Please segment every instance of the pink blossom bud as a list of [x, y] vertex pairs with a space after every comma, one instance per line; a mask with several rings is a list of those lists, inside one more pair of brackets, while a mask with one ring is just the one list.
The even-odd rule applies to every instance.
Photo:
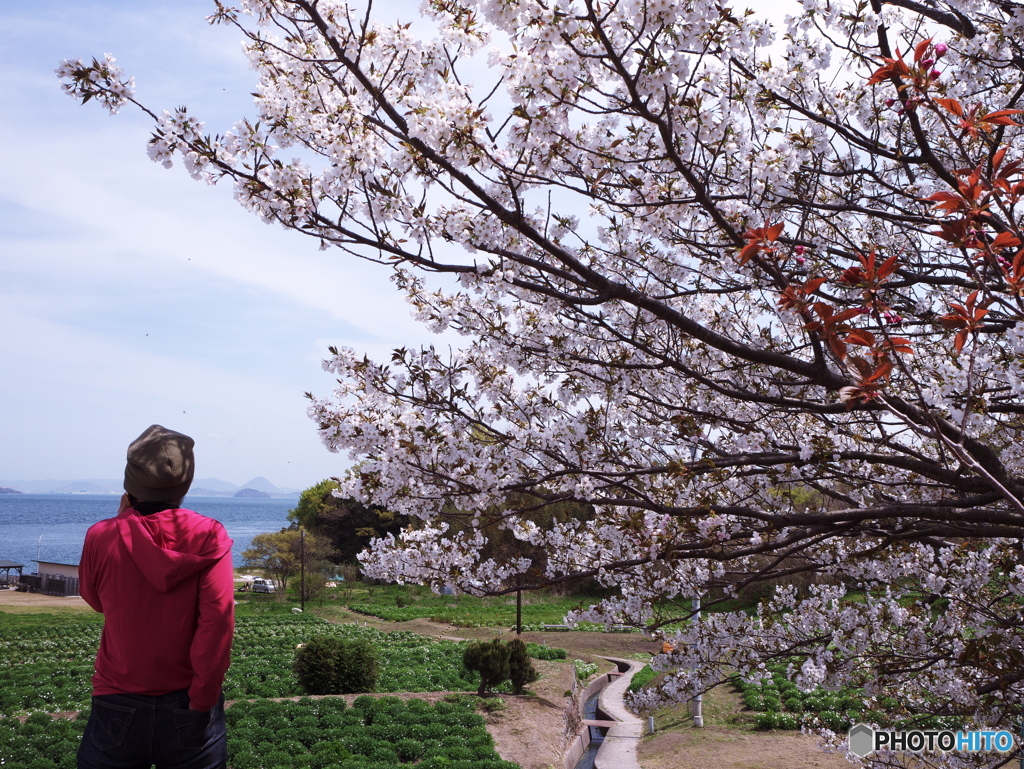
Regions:
[[938, 57], [945, 55], [948, 50], [948, 46], [943, 43], [938, 43], [934, 48], [935, 55]]
[[797, 264], [801, 266], [805, 264], [806, 260], [805, 258], [801, 257], [797, 257], [796, 260]]
[[929, 58], [922, 61], [921, 62], [921, 67], [924, 68], [931, 67], [934, 63], [934, 59]]
[[797, 245], [794, 249], [795, 254], [799, 256], [805, 253], [805, 247], [801, 245]]
[[887, 99], [886, 99], [884, 103], [886, 107], [891, 107], [895, 104], [895, 100], [891, 98]]
[[937, 69], [933, 69], [929, 74], [929, 77], [934, 80], [939, 78], [941, 76], [941, 72]]

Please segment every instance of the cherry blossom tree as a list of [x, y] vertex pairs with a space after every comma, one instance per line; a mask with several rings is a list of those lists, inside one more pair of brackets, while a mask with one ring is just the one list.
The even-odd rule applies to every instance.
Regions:
[[[243, 207], [336, 250], [384, 264], [424, 325], [464, 335], [460, 350], [396, 350], [391, 361], [372, 361], [351, 350], [333, 349], [324, 366], [338, 377], [338, 390], [309, 409], [327, 446], [359, 462], [340, 493], [423, 521], [400, 536], [377, 541], [363, 559], [368, 574], [479, 593], [532, 589], [589, 576], [617, 591], [573, 618], [635, 625], [674, 640], [677, 651], [659, 658], [669, 675], [640, 705], [688, 697], [781, 660], [801, 688], [865, 685], [869, 708], [893, 694], [888, 715], [990, 728], [1017, 723], [1024, 698], [1024, 557], [1023, 259], [1024, 138], [1017, 121], [1024, 88], [1024, 6], [1013, 0], [806, 0], [776, 19], [702, 0], [429, 0], [423, 8], [438, 30], [433, 40], [333, 0], [245, 0], [238, 9], [218, 5], [210, 21], [239, 28], [258, 78], [257, 117], [215, 136], [184, 109], [156, 114], [149, 155], [209, 183], [229, 182]], [[58, 71], [69, 94], [115, 109], [136, 99], [133, 85], [110, 59], [64, 62]], [[485, 532], [499, 526], [547, 554], [544, 577], [527, 579], [529, 558], [481, 558]], [[757, 582], [778, 586], [757, 614], [715, 611], [692, 623], [691, 598], [703, 597], [706, 608]], [[595, 507], [594, 518], [537, 525], [533, 511], [570, 500]], [[994, 765], [1006, 757], [937, 754], [921, 759], [941, 766]], [[871, 754], [865, 761], [900, 766], [903, 756]], [[473, 524], [449, 536], [452, 517]]]

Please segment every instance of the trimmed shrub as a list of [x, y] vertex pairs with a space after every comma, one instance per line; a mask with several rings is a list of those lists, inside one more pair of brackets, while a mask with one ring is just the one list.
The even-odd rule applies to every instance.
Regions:
[[405, 738], [398, 740], [395, 744], [395, 751], [400, 761], [405, 762], [413, 762], [418, 760], [423, 757], [425, 751], [425, 747], [422, 742], [412, 739]]
[[463, 655], [463, 664], [468, 670], [477, 672], [480, 676], [481, 682], [478, 691], [478, 696], [483, 696], [489, 690], [495, 688], [510, 677], [509, 648], [499, 638], [491, 641], [482, 641], [472, 642], [467, 645]]
[[378, 674], [378, 658], [375, 650], [367, 641], [355, 639], [350, 640], [334, 636], [315, 636], [302, 647], [296, 650], [293, 668], [301, 688], [308, 694], [342, 694], [374, 691]]
[[507, 642], [508, 654], [509, 678], [515, 695], [522, 695], [526, 686], [538, 680], [540, 676], [531, 663], [527, 644], [517, 637]]
[[567, 652], [564, 648], [550, 647], [542, 644], [528, 643], [527, 647], [530, 657], [540, 660], [558, 660], [567, 658]]

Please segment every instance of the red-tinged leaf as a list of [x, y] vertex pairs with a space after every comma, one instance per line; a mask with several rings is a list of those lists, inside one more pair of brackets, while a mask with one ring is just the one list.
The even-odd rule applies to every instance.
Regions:
[[912, 345], [908, 339], [901, 337], [891, 337], [887, 342], [887, 347], [894, 352], [905, 354], [913, 354]]
[[957, 333], [954, 340], [955, 349], [957, 353], [961, 352], [965, 344], [969, 334], [969, 330], [965, 328]]
[[958, 100], [951, 98], [934, 98], [935, 103], [941, 106], [951, 113], [958, 117], [963, 117], [965, 113], [962, 105]]
[[1014, 276], [1019, 277], [1024, 276], [1024, 248], [1023, 250], [1018, 251], [1013, 260], [1012, 265], [1012, 271]]
[[840, 389], [838, 394], [841, 402], [845, 403], [847, 410], [852, 409], [860, 399], [862, 392], [861, 388], [853, 386], [847, 386]]
[[862, 314], [859, 308], [851, 308], [834, 315], [831, 320], [835, 323], [843, 322], [853, 318]]
[[839, 281], [845, 284], [853, 286], [861, 284], [864, 280], [864, 274], [861, 268], [857, 266], [854, 266], [846, 269], [839, 278]]
[[791, 286], [787, 286], [781, 293], [776, 302], [784, 309], [791, 309], [802, 310], [806, 309], [806, 303], [795, 287]]
[[875, 344], [875, 338], [873, 334], [866, 330], [858, 329], [853, 331], [847, 336], [845, 341], [849, 344], [858, 345], [873, 348]]
[[866, 359], [857, 355], [852, 355], [848, 357], [847, 366], [848, 370], [862, 381], [871, 375], [874, 370], [874, 365]]
[[991, 119], [983, 118], [979, 121], [991, 125], [1014, 126], [1018, 126], [1019, 124], [1009, 117], [995, 117]]
[[[962, 209], [969, 209], [970, 205], [965, 197], [949, 191], [940, 191], [925, 199], [926, 200], [938, 201], [932, 207], [949, 212], [955, 212]], [[969, 187], [962, 187], [962, 189], [969, 190], [974, 189]]]
[[895, 271], [897, 263], [897, 255], [894, 255], [887, 259], [878, 270], [877, 274], [880, 281], [890, 276]]
[[832, 318], [834, 313], [834, 308], [826, 302], [819, 302], [812, 304], [812, 309], [824, 320], [828, 320]]
[[805, 294], [809, 295], [814, 293], [827, 279], [824, 277], [817, 277], [819, 278], [808, 279], [805, 283], [802, 289]]
[[867, 81], [866, 85], [874, 85], [886, 81], [893, 72], [893, 64], [890, 62], [876, 70]]
[[999, 149], [993, 157], [992, 165], [994, 169], [998, 171], [1004, 159], [1006, 153], [1009, 147], [1003, 147]]
[[965, 315], [957, 313], [951, 313], [941, 316], [938, 320], [939, 325], [946, 330], [962, 329], [968, 325], [968, 320]]
[[991, 244], [991, 247], [993, 251], [1005, 248], [1011, 248], [1021, 246], [1021, 241], [1011, 233], [1007, 232], [1000, 232], [994, 239]]
[[[1014, 109], [1006, 109], [994, 111], [983, 116], [981, 119], [986, 122], [994, 122], [993, 119], [1007, 117], [1011, 115], [1024, 113], [1024, 110]], [[1011, 121], [1008, 125], [1017, 125]]]
[[988, 313], [988, 309], [984, 306], [977, 308], [974, 312], [973, 319], [975, 327]]
[[845, 360], [847, 353], [847, 346], [837, 335], [833, 335], [828, 338], [829, 347], [840, 361]]
[[871, 374], [867, 379], [865, 379], [863, 384], [868, 385], [880, 382], [887, 378], [893, 367], [892, 361], [887, 358], [884, 358], [881, 363]]
[[784, 223], [780, 222], [767, 228], [765, 235], [765, 238], [769, 241], [776, 241], [781, 234], [784, 228]]
[[933, 38], [927, 38], [919, 43], [915, 48], [914, 59], [915, 64], [918, 64], [924, 57], [927, 52], [932, 39]]
[[[975, 290], [968, 296], [967, 301], [967, 306], [969, 307], [973, 306], [976, 301], [978, 293], [978, 290]], [[955, 307], [961, 310], [965, 309], [959, 305], [951, 303], [951, 306]]]
[[760, 245], [757, 243], [750, 243], [741, 250], [738, 257], [740, 266], [744, 264], [753, 256], [757, 254], [760, 249]]
[[1002, 178], [1007, 178], [1018, 173], [1022, 165], [1022, 160], [1013, 160], [1005, 163], [999, 170], [999, 176]]

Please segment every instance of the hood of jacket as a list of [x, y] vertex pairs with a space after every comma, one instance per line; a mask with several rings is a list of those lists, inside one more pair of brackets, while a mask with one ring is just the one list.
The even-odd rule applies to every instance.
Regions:
[[223, 526], [215, 520], [186, 509], [166, 510], [148, 515], [142, 515], [133, 509], [124, 510], [117, 518], [117, 527], [121, 540], [131, 557], [153, 588], [166, 593], [181, 582], [201, 570], [213, 565], [230, 551], [232, 543]]

